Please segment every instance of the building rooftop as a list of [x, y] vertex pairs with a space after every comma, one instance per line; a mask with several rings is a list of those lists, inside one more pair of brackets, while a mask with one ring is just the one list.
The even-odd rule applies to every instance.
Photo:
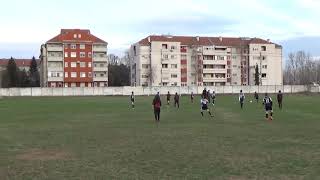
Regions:
[[90, 33], [90, 30], [86, 29], [61, 29], [61, 33], [48, 41], [46, 42], [48, 43], [67, 42], [82, 42], [87, 41], [85, 42], [100, 43], [108, 43], [103, 40], [95, 36]]
[[[18, 67], [29, 67], [31, 63], [32, 59], [14, 59], [17, 66]], [[10, 59], [0, 59], [0, 66], [7, 66], [8, 62]], [[37, 63], [38, 65], [40, 61], [39, 59], [36, 59]]]
[[274, 44], [278, 47], [282, 47], [280, 45], [273, 43], [268, 40], [266, 40], [258, 38], [252, 38], [232, 37], [210, 37], [180, 36], [160, 35], [151, 35], [139, 41], [139, 44], [145, 46], [149, 45], [150, 41], [154, 41], [175, 42], [180, 42], [182, 46], [183, 45], [189, 46], [193, 45], [210, 46], [214, 45], [215, 46], [240, 46], [252, 44]]

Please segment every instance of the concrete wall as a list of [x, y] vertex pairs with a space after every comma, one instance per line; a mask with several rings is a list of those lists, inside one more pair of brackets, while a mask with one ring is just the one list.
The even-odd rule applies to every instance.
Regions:
[[[124, 96], [129, 96], [133, 91], [137, 95], [153, 95], [159, 92], [162, 94], [167, 94], [168, 90], [172, 94], [176, 93], [184, 95], [193, 93], [196, 94], [201, 94], [204, 88], [205, 87], [195, 87], [197, 86], [189, 87], [140, 87], [89, 87], [79, 88], [81, 87], [73, 88], [20, 88], [0, 89], [0, 96]], [[207, 87], [206, 86], [207, 90], [214, 91], [218, 94], [238, 94], [242, 89], [245, 94], [257, 92], [262, 93], [268, 92], [269, 93], [276, 93], [280, 90], [285, 93], [298, 93], [305, 92], [320, 93], [320, 87], [316, 86], [285, 86], [225, 86]]]

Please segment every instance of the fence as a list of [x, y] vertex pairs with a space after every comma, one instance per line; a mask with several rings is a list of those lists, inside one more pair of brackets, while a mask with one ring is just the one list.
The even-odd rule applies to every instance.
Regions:
[[[64, 96], [116, 96], [114, 95], [125, 96], [130, 95], [132, 91], [137, 95], [152, 95], [158, 93], [165, 94], [169, 91], [170, 93], [189, 94], [193, 93], [196, 94], [201, 94], [204, 88], [202, 87], [195, 86], [193, 87], [97, 87], [91, 88], [87, 87], [83, 88], [18, 88], [0, 89], [0, 96]], [[237, 94], [241, 89], [245, 93], [252, 93], [256, 92], [261, 93], [276, 93], [280, 90], [285, 93], [296, 93], [307, 92], [320, 93], [320, 88], [317, 86], [306, 86], [302, 85], [288, 86], [226, 86], [205, 87], [213, 92], [213, 90], [218, 94]]]

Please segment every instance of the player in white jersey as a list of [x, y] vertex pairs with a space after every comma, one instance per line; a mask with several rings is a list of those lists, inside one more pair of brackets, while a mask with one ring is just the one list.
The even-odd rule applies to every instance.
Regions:
[[211, 113], [208, 104], [209, 106], [209, 102], [207, 98], [202, 97], [200, 103], [201, 101], [201, 115], [204, 116], [204, 111], [207, 111], [212, 118], [213, 116]]

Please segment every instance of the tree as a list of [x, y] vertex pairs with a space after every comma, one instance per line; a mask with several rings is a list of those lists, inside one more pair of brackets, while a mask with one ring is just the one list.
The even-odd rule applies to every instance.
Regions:
[[17, 87], [18, 85], [19, 80], [18, 79], [18, 70], [15, 62], [13, 58], [11, 57], [9, 61], [8, 60], [7, 71], [6, 69], [7, 75], [7, 87], [11, 88], [12, 87]]
[[126, 66], [122, 64], [119, 65], [115, 64], [110, 64], [108, 69], [108, 78], [109, 86], [118, 86], [116, 87], [123, 86], [128, 86], [130, 85], [129, 78], [129, 67]]
[[40, 87], [40, 75], [38, 70], [37, 63], [35, 57], [33, 57], [30, 65], [29, 73], [29, 77], [30, 83], [29, 85], [32, 87]]
[[257, 64], [256, 63], [255, 70], [255, 85], [260, 85], [259, 79], [260, 81], [259, 76], [259, 68]]
[[30, 79], [25, 69], [22, 69], [24, 70], [18, 72], [18, 81], [19, 79], [18, 87], [29, 87], [30, 85]]

